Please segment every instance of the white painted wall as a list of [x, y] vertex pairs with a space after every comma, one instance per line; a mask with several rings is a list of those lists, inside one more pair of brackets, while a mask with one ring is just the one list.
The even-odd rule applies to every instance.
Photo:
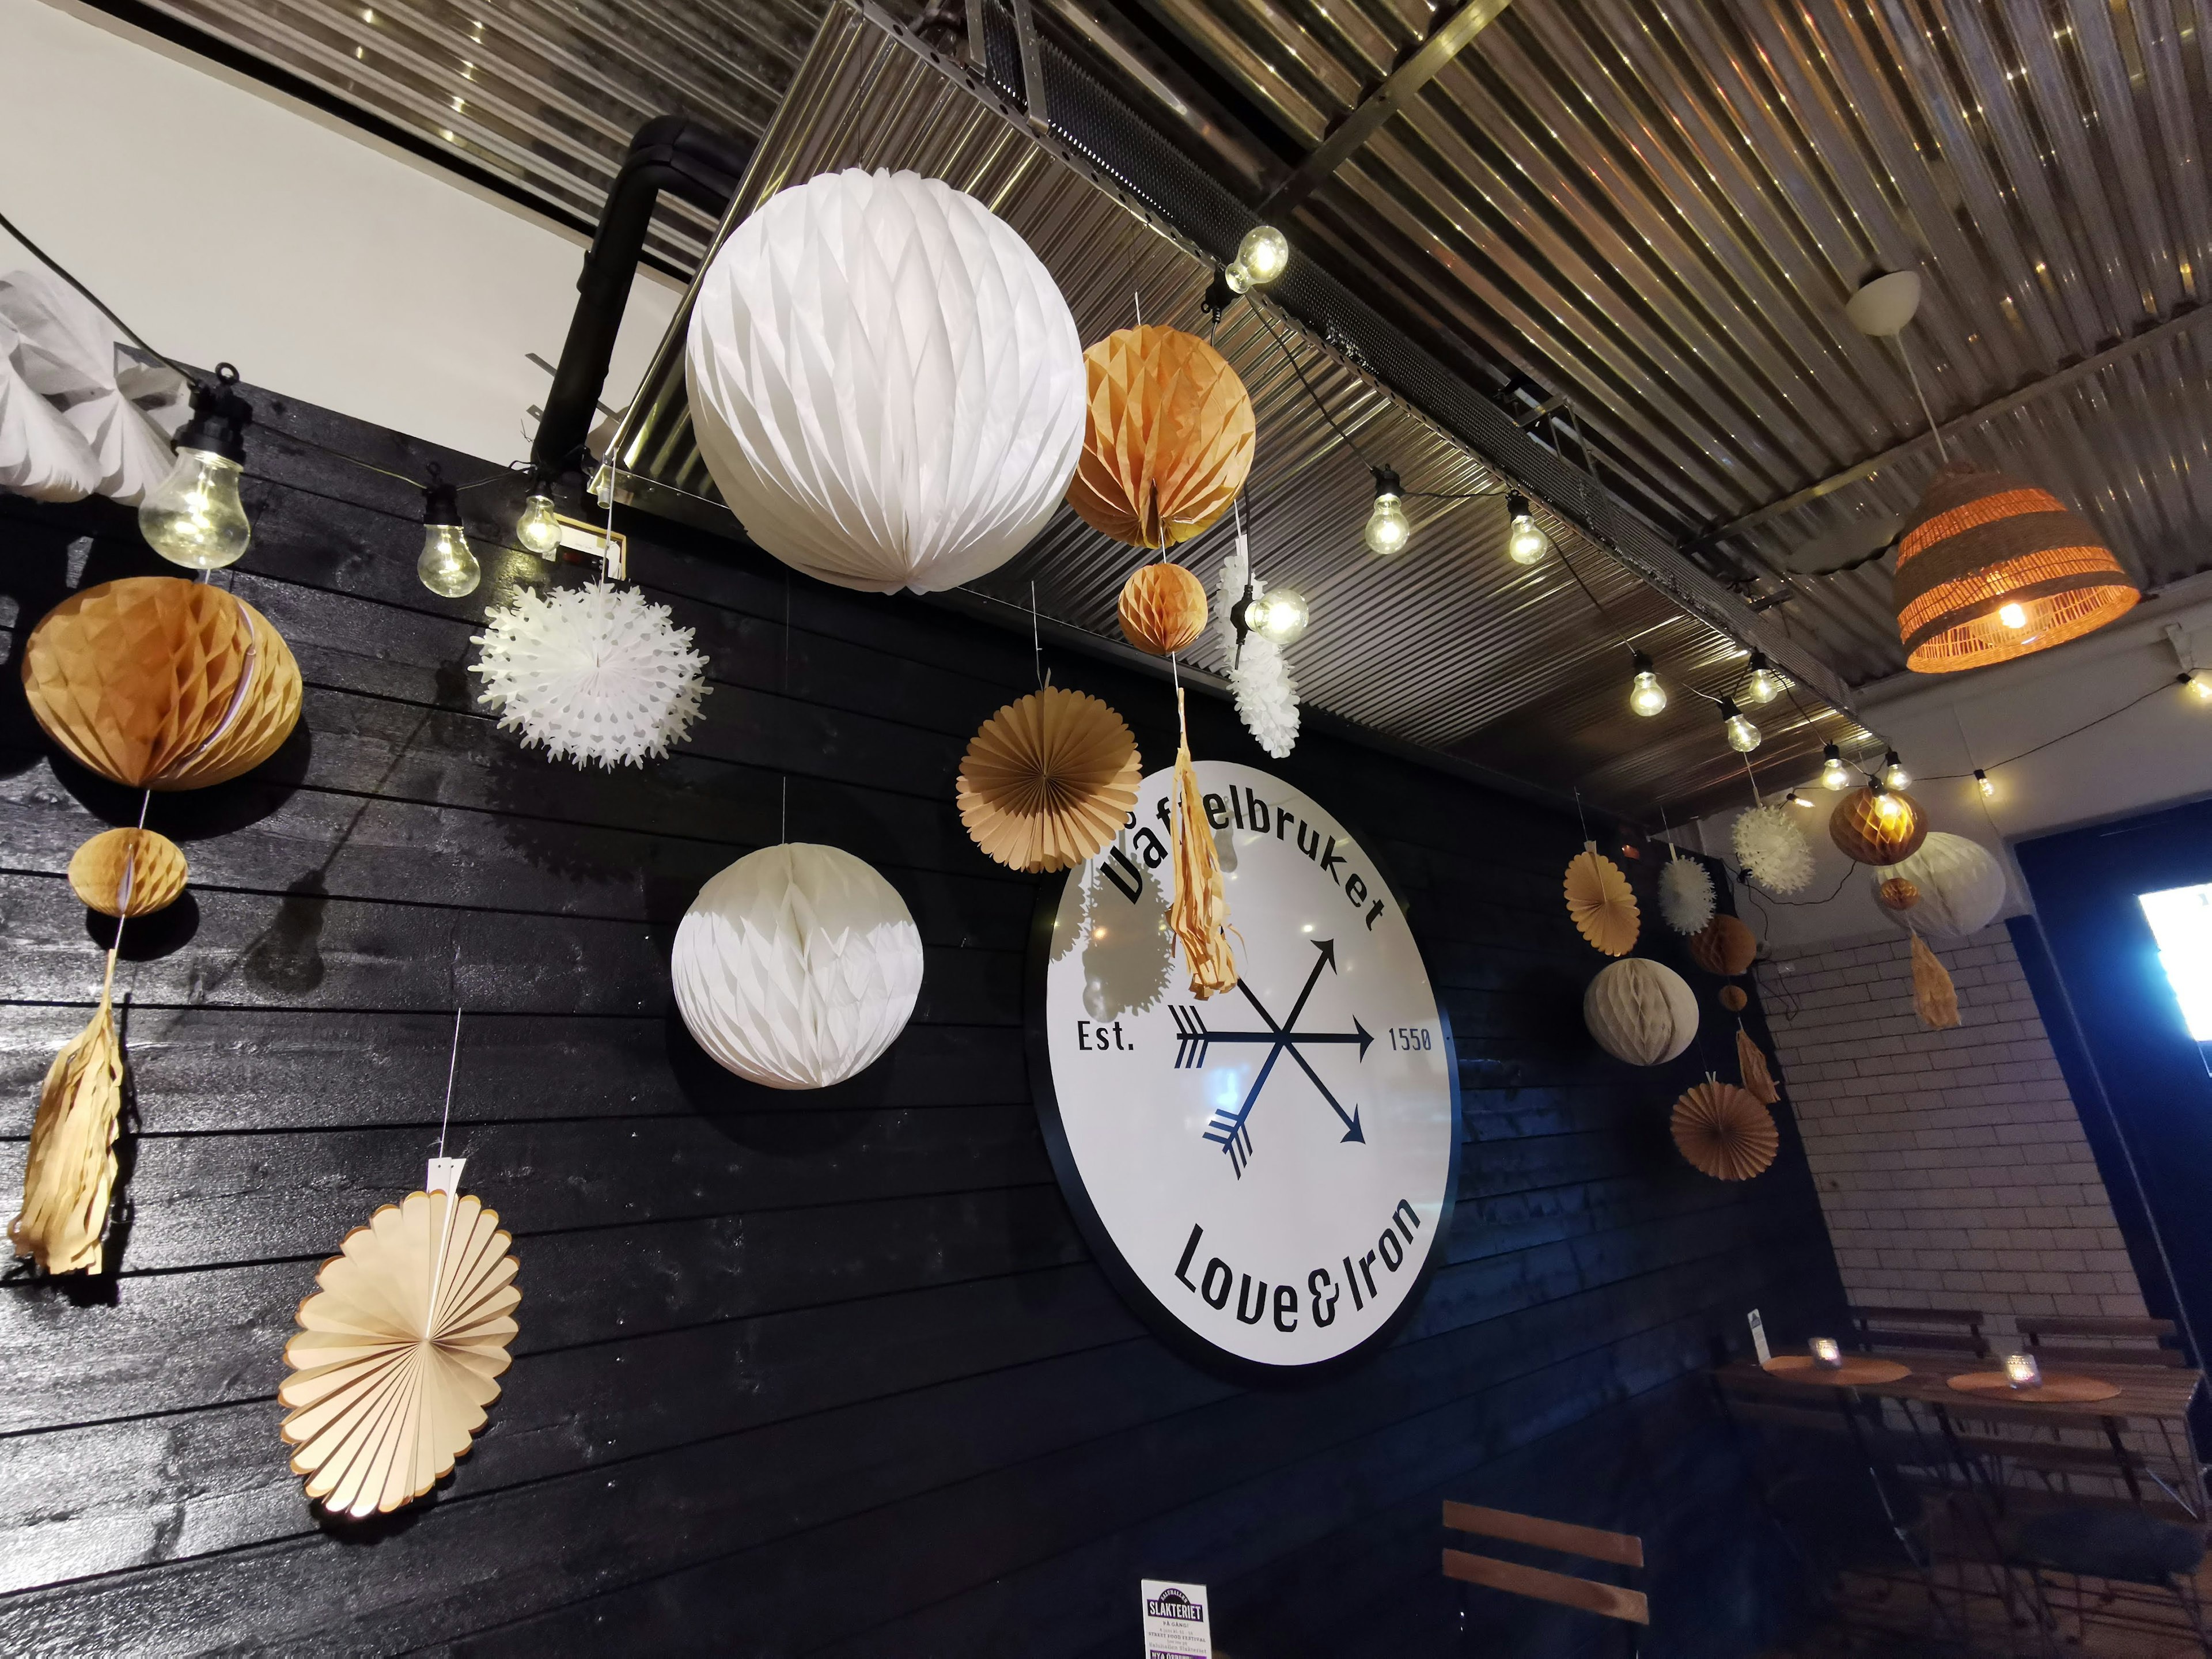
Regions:
[[[1973, 838], [2011, 862], [2003, 844], [2055, 830], [2104, 820], [2212, 794], [2212, 704], [2173, 683], [2180, 667], [2163, 628], [2179, 625], [2202, 663], [2212, 668], [2212, 579], [2194, 578], [2146, 601], [2122, 622], [2049, 653], [1958, 677], [1904, 676], [1872, 689], [1861, 699], [1860, 719], [1893, 742], [1915, 781], [1909, 791], [1928, 812], [1932, 828]], [[1872, 900], [1872, 881], [1834, 848], [1826, 830], [1833, 797], [1814, 782], [1817, 763], [1801, 776], [1760, 772], [1761, 788], [1773, 793], [1792, 785], [1814, 805], [1798, 815], [1818, 862], [1814, 882], [1786, 904], [1762, 893], [1739, 901], [1771, 951], [1784, 956], [1892, 927], [1893, 920]], [[1730, 808], [1702, 822], [1684, 842], [1729, 859], [1729, 829], [1741, 808]], [[2076, 736], [2039, 746], [2147, 691], [2154, 694], [2137, 707]], [[1986, 800], [1966, 776], [1977, 764], [1988, 769], [1998, 793]], [[2015, 867], [2008, 916], [2027, 909]]]
[[[524, 458], [532, 428], [524, 411], [543, 401], [550, 380], [525, 354], [556, 362], [573, 308], [585, 238], [252, 82], [93, 11], [45, 0], [0, 0], [0, 209], [166, 355], [202, 366], [230, 360], [250, 382], [498, 462]], [[681, 295], [672, 282], [645, 271], [634, 287], [603, 401], [620, 408], [633, 391]], [[0, 232], [0, 270], [33, 262]]]

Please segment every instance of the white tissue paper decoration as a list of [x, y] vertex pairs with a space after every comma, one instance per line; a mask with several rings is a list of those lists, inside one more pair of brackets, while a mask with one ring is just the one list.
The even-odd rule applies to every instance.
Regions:
[[1969, 838], [1932, 830], [1912, 855], [1894, 866], [1875, 868], [1871, 874], [1877, 888], [1886, 879], [1899, 876], [1911, 881], [1918, 891], [1918, 902], [1903, 912], [1883, 910], [1892, 921], [1906, 929], [1933, 937], [1957, 938], [1979, 932], [1995, 920], [2005, 902], [2008, 885], [2002, 866], [1984, 847]]
[[1716, 896], [1711, 877], [1700, 862], [1675, 854], [1662, 866], [1659, 881], [1659, 902], [1662, 917], [1673, 930], [1687, 936], [1700, 932], [1712, 919], [1716, 907]]
[[738, 860], [705, 884], [678, 927], [671, 970], [678, 1008], [692, 1036], [720, 1065], [756, 1083], [783, 1089], [821, 1088], [854, 1076], [875, 1060], [900, 1033], [911, 1016], [923, 977], [924, 953], [917, 928], [898, 893], [868, 864], [837, 847], [793, 842], [766, 848]]
[[[1231, 616], [1232, 608], [1244, 598], [1249, 571], [1249, 549], [1240, 532], [1234, 550], [1223, 563], [1213, 611], [1217, 633], [1239, 716], [1261, 749], [1276, 758], [1288, 757], [1296, 743], [1299, 726], [1298, 690], [1279, 645], [1255, 632], [1247, 633], [1240, 651]], [[1265, 591], [1264, 583], [1254, 578], [1249, 585], [1255, 601]]]
[[1803, 836], [1781, 805], [1765, 805], [1745, 811], [1735, 823], [1731, 836], [1737, 862], [1756, 881], [1775, 893], [1790, 893], [1806, 886], [1815, 871], [1813, 854]]
[[989, 572], [1022, 549], [1060, 507], [1079, 455], [1085, 427], [1085, 372], [1078, 327], [1053, 278], [1018, 234], [975, 199], [934, 179], [858, 169], [820, 176], [774, 195], [730, 234], [702, 279], [690, 325], [684, 367], [696, 445], [722, 495], [750, 538], [775, 557], [828, 582], [871, 592], [947, 590]]
[[42, 270], [19, 270], [0, 276], [0, 487], [44, 500], [65, 501], [100, 493], [133, 505], [166, 477], [174, 463], [169, 437], [189, 415], [189, 386], [181, 375], [136, 348], [93, 306], [58, 278]]
[[553, 757], [611, 768], [665, 756], [699, 715], [708, 659], [690, 647], [694, 632], [672, 626], [669, 608], [648, 602], [635, 587], [604, 582], [552, 592], [523, 588], [509, 605], [487, 614], [487, 632], [473, 636], [481, 658], [470, 670], [484, 679], [478, 702], [501, 712], [500, 727], [520, 731], [526, 748], [543, 744]]

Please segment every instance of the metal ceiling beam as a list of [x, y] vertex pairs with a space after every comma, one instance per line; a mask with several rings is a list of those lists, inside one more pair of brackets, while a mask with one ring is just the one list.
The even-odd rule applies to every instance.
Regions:
[[[2112, 347], [2051, 374], [2032, 380], [2002, 397], [1940, 423], [1935, 431], [1952, 440], [2055, 392], [2062, 391], [2196, 327], [2212, 314], [2212, 305], [2200, 305], [2154, 325]], [[1834, 474], [1697, 535], [1686, 545], [1705, 545], [1747, 532], [1892, 466], [1930, 441], [1934, 434], [1923, 432]]]
[[1290, 212], [1305, 199], [1463, 49], [1478, 33], [1505, 9], [1510, 0], [1466, 0], [1329, 133], [1322, 143], [1260, 205], [1261, 215]]

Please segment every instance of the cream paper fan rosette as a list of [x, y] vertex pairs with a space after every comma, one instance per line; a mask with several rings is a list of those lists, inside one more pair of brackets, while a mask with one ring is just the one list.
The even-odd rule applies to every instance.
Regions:
[[782, 1089], [820, 1089], [854, 1076], [874, 1061], [895, 1040], [912, 1014], [923, 977], [924, 957], [920, 934], [902, 899], [879, 872], [837, 847], [793, 842], [763, 848], [732, 864], [704, 884], [677, 930], [672, 970], [677, 1001], [685, 1024], [702, 1048], [724, 1067], [759, 1085]]
[[910, 172], [825, 173], [769, 198], [729, 235], [700, 282], [684, 354], [688, 396], [699, 450], [724, 497], [753, 541], [790, 565], [841, 586], [882, 592], [951, 589], [993, 570], [1030, 541], [1059, 507], [1083, 448], [1086, 373], [1077, 325], [1053, 278], [1018, 234], [970, 196]]
[[354, 1230], [317, 1276], [319, 1291], [302, 1302], [284, 1358], [291, 1373], [278, 1389], [279, 1403], [291, 1408], [282, 1426], [283, 1440], [295, 1448], [292, 1471], [306, 1477], [306, 1492], [331, 1512], [359, 1516], [396, 1509], [428, 1492], [469, 1449], [511, 1360], [507, 1350], [519, 1330], [512, 1315], [520, 1299], [510, 1237], [475, 1196], [456, 1196], [460, 1160], [434, 1160], [430, 1188], [375, 1211], [367, 1225]]
[[500, 728], [520, 731], [525, 747], [543, 745], [554, 758], [611, 768], [664, 756], [699, 717], [708, 659], [691, 648], [692, 629], [674, 628], [669, 608], [648, 602], [635, 587], [600, 581], [581, 588], [520, 591], [511, 604], [486, 616], [487, 632], [472, 637], [481, 658], [470, 670], [484, 681], [477, 701], [500, 712]]
[[[1280, 645], [1258, 632], [1248, 632], [1239, 647], [1232, 615], [1234, 607], [1246, 598], [1249, 567], [1245, 539], [1240, 532], [1236, 550], [1223, 562], [1214, 609], [1218, 638], [1238, 714], [1256, 743], [1273, 758], [1285, 758], [1291, 753], [1298, 736], [1300, 718], [1297, 688]], [[1249, 577], [1249, 596], [1255, 603], [1266, 592], [1265, 583]]]

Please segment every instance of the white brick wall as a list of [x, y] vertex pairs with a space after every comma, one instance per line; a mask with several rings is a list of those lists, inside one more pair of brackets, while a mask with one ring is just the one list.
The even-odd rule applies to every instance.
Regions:
[[1856, 1303], [1978, 1308], [1997, 1316], [2033, 1313], [2142, 1316], [2146, 1310], [2098, 1170], [2008, 933], [2001, 924], [1968, 939], [1933, 945], [1958, 988], [1963, 1024], [1949, 1032], [1923, 1030], [1912, 1010], [1909, 938], [1887, 930], [1761, 964], [1759, 975], [1790, 1098], [1795, 1108], [1848, 1295]]

